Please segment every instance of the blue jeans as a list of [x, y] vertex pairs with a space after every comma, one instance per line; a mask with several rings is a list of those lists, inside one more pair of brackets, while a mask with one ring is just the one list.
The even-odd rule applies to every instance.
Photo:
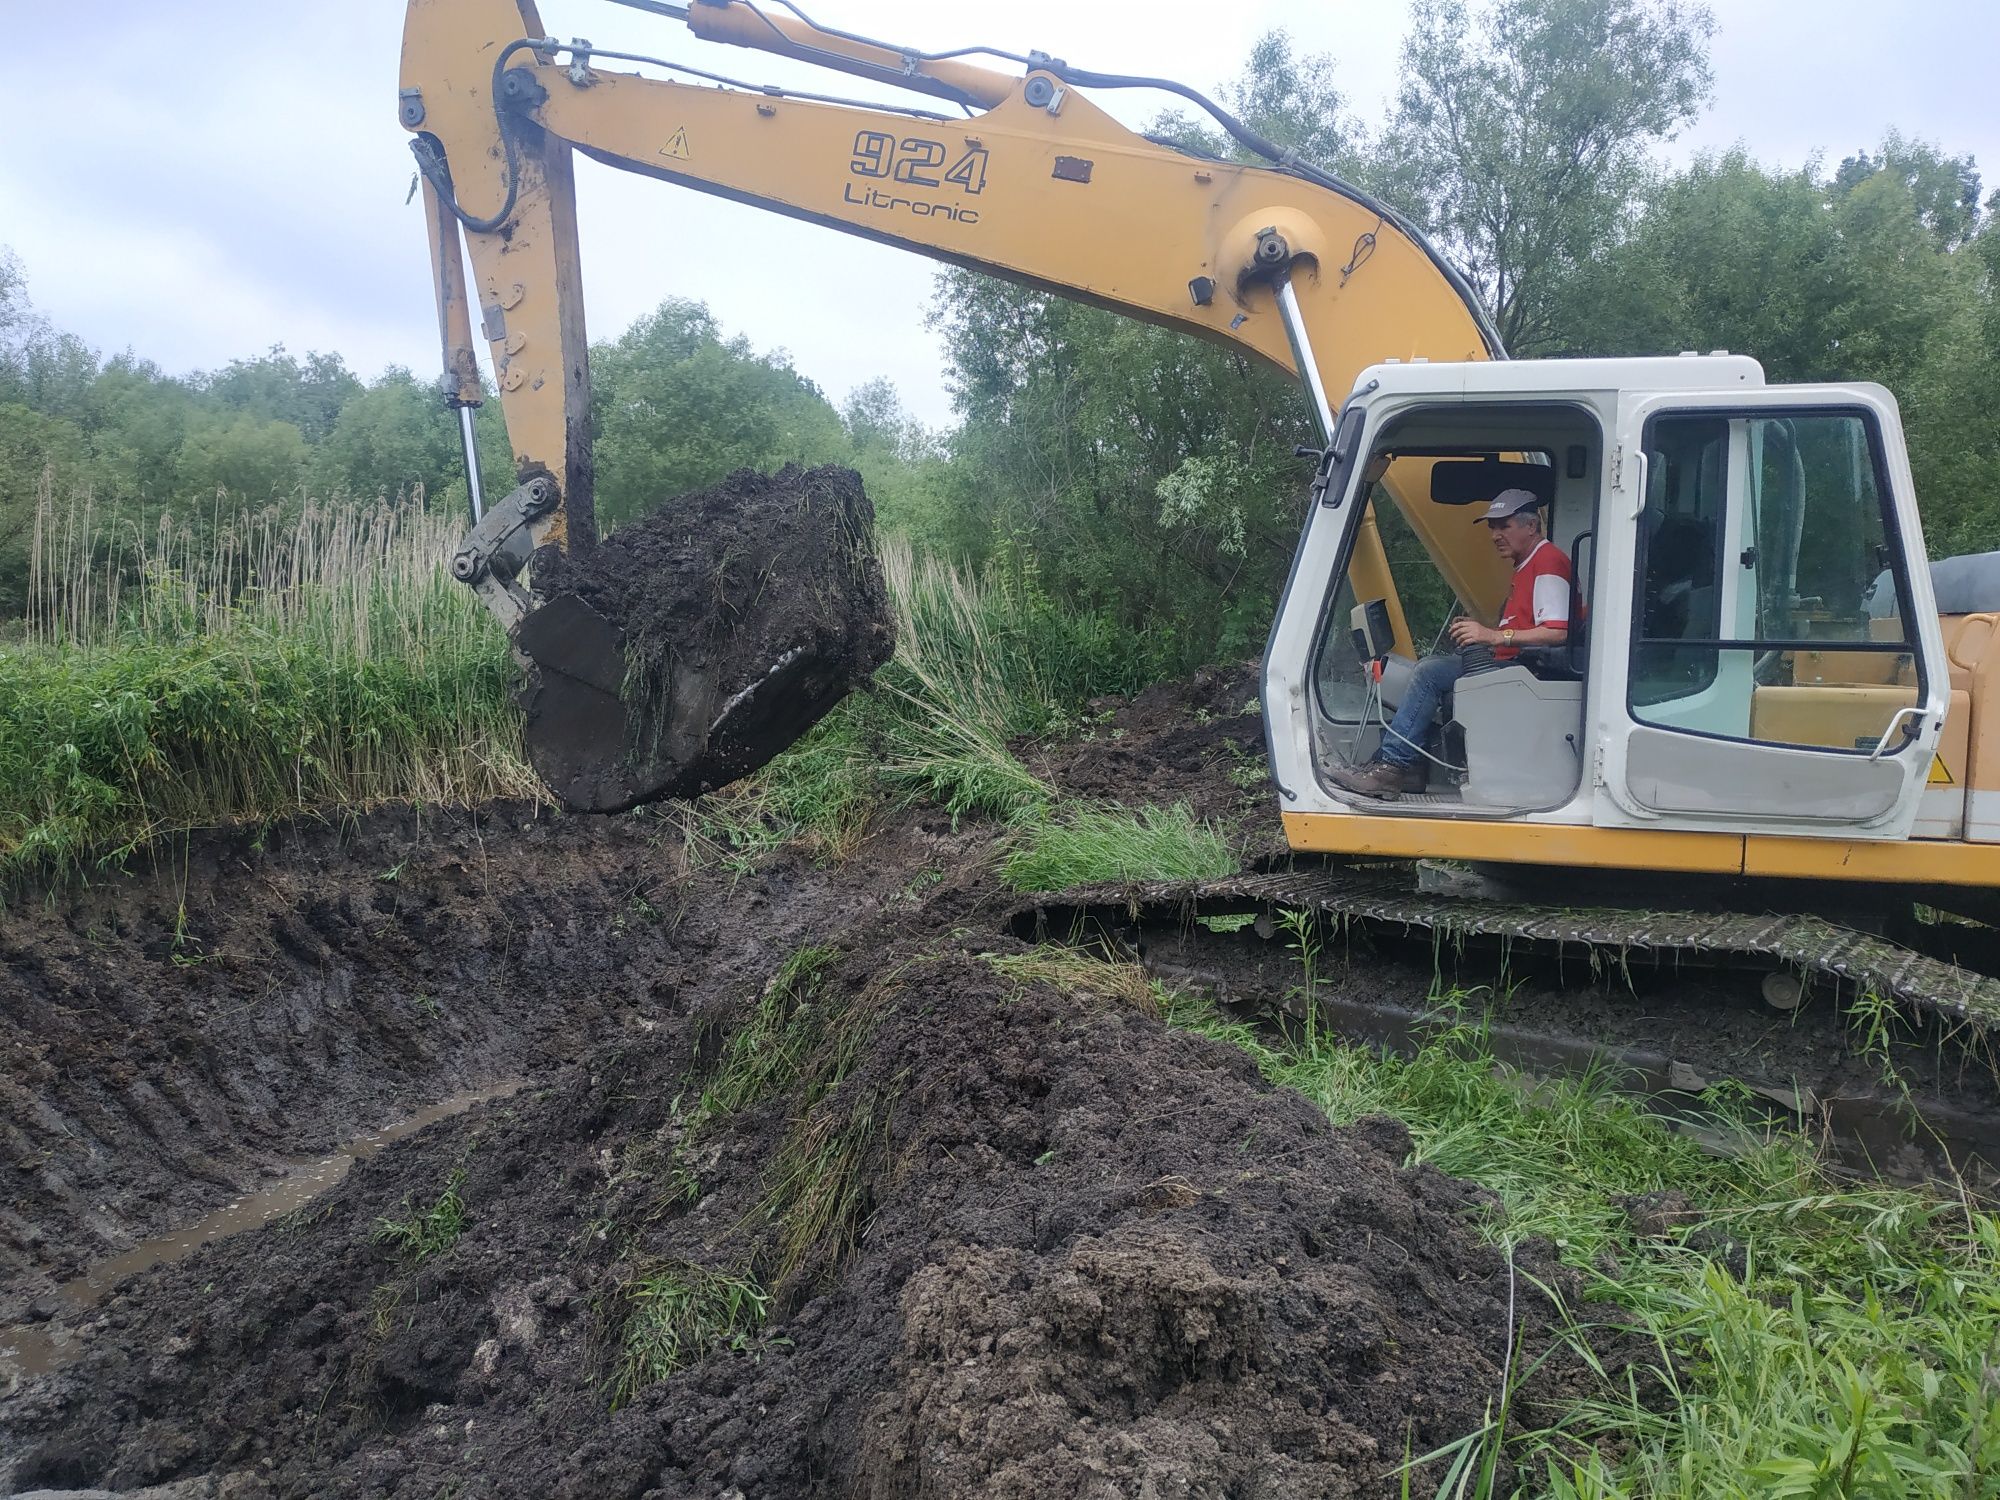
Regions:
[[1419, 748], [1429, 735], [1442, 702], [1463, 673], [1461, 656], [1454, 654], [1429, 657], [1418, 663], [1405, 689], [1399, 706], [1382, 740], [1379, 755], [1382, 760], [1399, 767], [1411, 767], [1421, 759]]

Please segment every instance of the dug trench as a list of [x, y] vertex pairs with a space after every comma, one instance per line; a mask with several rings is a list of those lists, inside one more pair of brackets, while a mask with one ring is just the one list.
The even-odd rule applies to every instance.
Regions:
[[[161, 868], [11, 911], [1, 925], [7, 1149], [0, 1320], [64, 1328], [67, 1359], [0, 1397], [0, 1493], [142, 1489], [161, 1500], [200, 1496], [1370, 1495], [1393, 1491], [1402, 1461], [1477, 1430], [1514, 1376], [1523, 1421], [1568, 1403], [1587, 1374], [1557, 1338], [1547, 1291], [1574, 1287], [1543, 1246], [1500, 1252], [1478, 1229], [1491, 1197], [1421, 1166], [1394, 1121], [1334, 1128], [1302, 1099], [1266, 1084], [1241, 1052], [1168, 1027], [1135, 973], [1031, 948], [1005, 935], [1000, 830], [911, 809], [882, 817], [862, 850], [834, 868], [783, 849], [746, 875], [703, 861], [691, 813], [566, 817], [525, 805], [458, 814], [385, 811], [342, 825], [194, 839]], [[1258, 737], [1245, 674], [1221, 674], [1110, 706], [1083, 740], [1031, 751], [1036, 769], [1070, 795], [1142, 788], [1257, 837], [1263, 794], [1239, 774]], [[59, 1284], [367, 1132], [450, 1097], [520, 1085], [386, 1148], [288, 1216], [128, 1277], [87, 1310], [54, 1295]], [[1336, 982], [1425, 993], [1427, 966], [1360, 961]], [[1235, 1001], [1296, 983], [1296, 969], [1218, 968]]]

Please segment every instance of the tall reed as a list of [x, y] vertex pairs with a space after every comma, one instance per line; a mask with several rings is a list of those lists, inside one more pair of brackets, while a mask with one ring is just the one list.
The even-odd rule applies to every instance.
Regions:
[[392, 799], [463, 801], [540, 793], [520, 750], [519, 721], [508, 692], [513, 670], [503, 633], [445, 567], [461, 526], [420, 504], [307, 502], [292, 508], [232, 512], [222, 503], [197, 523], [169, 513], [144, 528], [104, 517], [87, 493], [58, 500], [45, 492], [32, 529], [29, 602], [22, 641], [0, 661], [0, 870], [56, 869], [128, 850], [160, 834], [241, 818], [268, 818]]

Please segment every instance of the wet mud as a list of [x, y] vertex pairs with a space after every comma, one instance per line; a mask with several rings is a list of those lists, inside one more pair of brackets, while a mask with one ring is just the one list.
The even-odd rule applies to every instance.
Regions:
[[[1475, 1233], [1483, 1195], [1428, 1168], [1404, 1168], [1408, 1135], [1386, 1119], [1336, 1131], [1302, 1098], [1272, 1090], [1238, 1051], [1167, 1030], [1130, 994], [1098, 989], [1011, 953], [883, 943], [864, 933], [769, 1016], [806, 1039], [766, 1095], [706, 1116], [692, 1102], [720, 1081], [768, 989], [601, 1047], [528, 1091], [387, 1150], [293, 1219], [132, 1279], [106, 1302], [77, 1360], [0, 1407], [16, 1485], [126, 1488], [228, 1473], [239, 1495], [432, 1495], [449, 1480], [503, 1496], [1379, 1494], [1402, 1459], [1474, 1430], [1501, 1386], [1510, 1348], [1538, 1361], [1553, 1342], [1544, 1286], [1567, 1287], [1565, 1274], [1532, 1245], [1511, 1261]], [[742, 1277], [768, 1289], [767, 1319], [620, 1401], [622, 1354], [649, 1277]], [[382, 1240], [377, 1226], [435, 1200], [446, 1183], [464, 1205], [464, 1232], [428, 1260]], [[1584, 1373], [1558, 1354], [1517, 1397], [1524, 1414], [1565, 1401]]]

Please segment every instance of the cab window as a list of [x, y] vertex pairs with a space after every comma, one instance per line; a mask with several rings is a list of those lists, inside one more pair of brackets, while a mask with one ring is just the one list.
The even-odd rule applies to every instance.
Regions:
[[1631, 683], [1632, 713], [1640, 723], [1722, 737], [1861, 753], [1875, 750], [1898, 710], [1920, 702], [1923, 688], [1907, 617], [1908, 569], [1886, 507], [1879, 439], [1867, 416], [1838, 411], [1773, 414], [1692, 413], [1657, 416], [1646, 430], [1646, 505], [1641, 517]]

